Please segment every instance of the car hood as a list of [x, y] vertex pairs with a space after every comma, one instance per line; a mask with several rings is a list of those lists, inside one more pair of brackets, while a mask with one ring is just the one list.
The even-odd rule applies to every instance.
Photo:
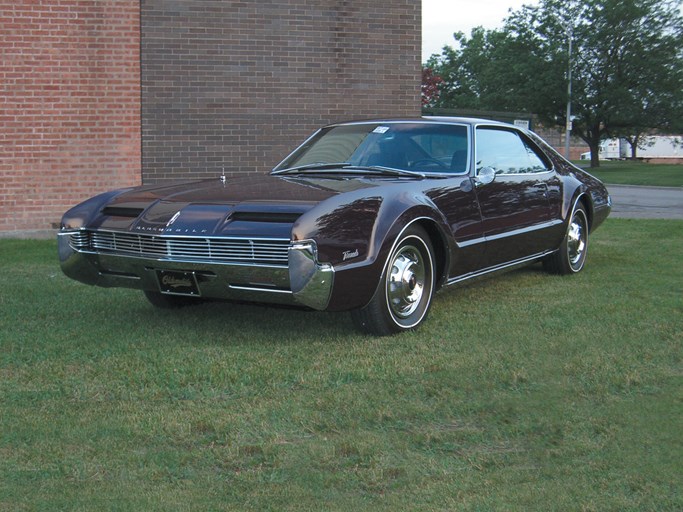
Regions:
[[219, 179], [139, 187], [119, 193], [102, 206], [89, 224], [90, 228], [141, 233], [183, 236], [251, 236], [257, 235], [289, 237], [292, 224], [302, 215], [321, 202], [343, 193], [376, 186], [370, 181], [339, 178], [310, 178], [257, 175], [228, 179], [224, 182]]

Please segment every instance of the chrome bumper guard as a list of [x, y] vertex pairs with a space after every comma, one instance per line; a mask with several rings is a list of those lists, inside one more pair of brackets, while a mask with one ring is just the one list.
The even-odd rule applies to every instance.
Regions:
[[291, 242], [287, 254], [287, 264], [254, 264], [208, 261], [197, 258], [135, 256], [128, 254], [118, 254], [114, 251], [102, 251], [86, 246], [83, 241], [86, 234], [86, 230], [66, 230], [58, 233], [58, 251], [62, 270], [69, 277], [88, 284], [106, 287], [122, 287], [154, 291], [159, 291], [156, 270], [175, 270], [196, 273], [201, 296], [218, 299], [239, 300], [278, 304], [301, 305], [323, 311], [329, 303], [334, 279], [334, 268], [328, 264], [322, 264], [317, 261], [317, 248], [314, 241]]
[[334, 276], [334, 270], [331, 265], [317, 263], [317, 248], [314, 241], [304, 241], [302, 242], [294, 242], [289, 249], [289, 267], [290, 287], [296, 301], [317, 310], [322, 310], [326, 308], [331, 294]]

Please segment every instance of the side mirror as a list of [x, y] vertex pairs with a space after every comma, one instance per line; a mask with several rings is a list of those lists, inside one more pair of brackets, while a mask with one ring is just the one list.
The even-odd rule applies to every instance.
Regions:
[[476, 177], [474, 178], [475, 186], [479, 187], [485, 185], [492, 183], [495, 179], [496, 173], [494, 169], [490, 167], [486, 166], [481, 168], [478, 172]]

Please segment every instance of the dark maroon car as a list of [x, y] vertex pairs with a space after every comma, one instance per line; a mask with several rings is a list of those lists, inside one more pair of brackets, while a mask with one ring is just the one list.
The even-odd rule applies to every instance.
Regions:
[[426, 318], [433, 295], [438, 289], [501, 270], [539, 261], [552, 273], [574, 274], [585, 265], [589, 235], [610, 213], [610, 198], [602, 183], [564, 159], [534, 134], [505, 124], [482, 120], [455, 118], [428, 118], [413, 120], [382, 120], [335, 124], [319, 130], [267, 175], [139, 187], [100, 194], [65, 213], [58, 239], [62, 270], [71, 278], [94, 286], [140, 288], [155, 307], [177, 307], [209, 298], [295, 305], [320, 310], [351, 311], [358, 328], [381, 336], [414, 328]]

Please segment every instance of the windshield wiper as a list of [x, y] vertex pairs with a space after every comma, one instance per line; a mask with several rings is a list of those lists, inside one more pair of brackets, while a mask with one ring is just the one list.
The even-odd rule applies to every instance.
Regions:
[[351, 170], [363, 172], [367, 172], [368, 171], [385, 175], [402, 176], [407, 176], [421, 178], [426, 178], [425, 174], [421, 172], [395, 168], [380, 166], [370, 166], [348, 165], [342, 168], [345, 170]]
[[351, 164], [348, 162], [331, 163], [327, 162], [317, 162], [298, 166], [282, 169], [272, 171], [271, 174], [275, 175], [280, 174], [286, 174], [302, 172], [309, 171], [315, 171], [333, 169], [341, 169], [346, 167]]
[[348, 162], [339, 162], [335, 163], [323, 162], [317, 162], [299, 166], [271, 171], [271, 174], [276, 175], [292, 174], [310, 172], [330, 171], [343, 173], [364, 174], [370, 173], [395, 176], [407, 176], [417, 178], [426, 178], [425, 174], [420, 172], [381, 166], [369, 166], [355, 165]]

